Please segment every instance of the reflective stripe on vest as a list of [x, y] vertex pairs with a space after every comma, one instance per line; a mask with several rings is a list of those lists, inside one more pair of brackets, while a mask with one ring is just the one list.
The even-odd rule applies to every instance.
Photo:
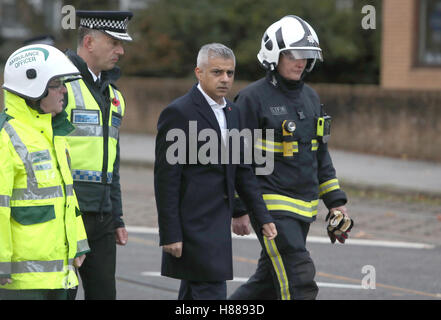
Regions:
[[[93, 137], [103, 137], [103, 127], [101, 126], [92, 125], [76, 124], [75, 130], [70, 134], [70, 136], [74, 136]], [[119, 135], [119, 130], [114, 127], [109, 127], [109, 137], [111, 137], [115, 139], [118, 139]]]
[[[74, 182], [75, 181], [94, 182], [101, 183], [102, 181], [102, 173], [101, 171], [81, 170], [72, 170], [72, 174]], [[113, 173], [109, 172], [107, 172], [107, 183], [111, 184], [112, 182], [113, 177]]]
[[319, 185], [319, 195], [320, 197], [325, 194], [334, 190], [340, 189], [339, 183], [338, 179], [331, 179]]
[[[32, 158], [25, 144], [21, 140], [12, 125], [6, 122], [4, 125], [5, 130], [9, 136], [12, 144], [17, 153], [24, 164], [27, 176], [27, 188], [22, 188], [13, 189], [11, 200], [35, 200], [48, 199], [60, 197], [63, 197], [63, 191], [62, 186], [57, 186], [41, 188], [38, 187], [38, 183], [32, 165]], [[73, 195], [73, 185], [66, 185], [66, 195]]]
[[[64, 260], [54, 260], [52, 261], [24, 261], [14, 262], [0, 263], [0, 273], [6, 274], [10, 274], [12, 273], [16, 274], [25, 273], [37, 273], [46, 272], [44, 273], [53, 272], [64, 272]], [[74, 259], [69, 259], [68, 265], [72, 265]]]
[[[109, 85], [110, 96], [109, 119], [105, 118], [99, 106], [90, 91], [82, 80], [78, 80], [67, 84], [70, 99], [67, 108], [70, 121], [75, 125], [75, 130], [66, 137], [71, 147], [72, 155], [72, 173], [74, 181], [111, 184], [113, 176], [113, 165], [116, 158], [117, 150], [116, 148], [119, 137], [119, 130], [124, 111], [124, 101], [120, 99], [120, 95], [114, 87]], [[84, 154], [90, 152], [97, 152], [101, 156], [86, 159]], [[108, 144], [103, 148], [103, 144], [107, 137], [104, 137], [105, 132], [108, 132]], [[107, 158], [103, 157], [107, 154]], [[103, 171], [105, 167], [107, 170]]]
[[11, 274], [11, 262], [0, 262], [0, 274]]
[[[88, 136], [103, 137], [103, 127], [98, 125], [76, 124], [74, 132], [71, 133], [70, 136]], [[74, 81], [70, 83], [73, 91], [74, 95], [75, 104], [77, 109], [86, 109], [83, 96], [81, 91], [81, 87], [79, 81]], [[117, 140], [119, 136], [119, 130], [113, 126], [109, 126], [109, 136]], [[111, 86], [114, 96], [119, 102], [119, 96], [116, 90]], [[117, 106], [118, 114], [122, 114], [121, 103]]]
[[[113, 93], [113, 94], [117, 101], [121, 101], [120, 100], [117, 90], [115, 88], [111, 86]], [[117, 110], [119, 114], [122, 114], [122, 108], [120, 103], [117, 107]]]
[[8, 207], [6, 208], [10, 207], [10, 196], [4, 195], [0, 195], [0, 207]]
[[311, 218], [317, 214], [317, 211], [319, 200], [314, 200], [309, 202], [296, 199], [285, 196], [274, 194], [263, 194], [263, 198], [268, 210], [279, 211], [287, 211], [291, 212], [307, 217]]
[[64, 267], [64, 260], [55, 260], [53, 261], [27, 261], [11, 262], [11, 273], [23, 273], [44, 272], [62, 272]]

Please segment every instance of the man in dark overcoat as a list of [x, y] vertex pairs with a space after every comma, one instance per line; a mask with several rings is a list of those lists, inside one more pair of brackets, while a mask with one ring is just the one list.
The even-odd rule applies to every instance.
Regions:
[[225, 98], [232, 86], [234, 79], [235, 60], [234, 53], [224, 45], [215, 43], [203, 46], [199, 52], [195, 72], [198, 82], [188, 93], [174, 101], [164, 109], [159, 118], [156, 141], [154, 177], [160, 241], [163, 251], [161, 275], [182, 280], [178, 299], [200, 300], [226, 299], [226, 281], [233, 278], [231, 227], [235, 190], [244, 201], [260, 225], [263, 235], [272, 240], [277, 234], [273, 220], [267, 210], [251, 167], [242, 161], [238, 163], [232, 162], [232, 153], [237, 152], [237, 147], [227, 142], [229, 129], [239, 129], [239, 113], [236, 107]]

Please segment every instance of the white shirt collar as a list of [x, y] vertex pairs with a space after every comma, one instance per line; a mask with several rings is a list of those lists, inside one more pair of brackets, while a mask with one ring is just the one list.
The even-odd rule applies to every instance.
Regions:
[[197, 87], [201, 92], [207, 101], [209, 105], [213, 108], [218, 109], [222, 109], [226, 107], [226, 102], [225, 98], [222, 98], [222, 102], [223, 101], [221, 105], [219, 104], [215, 101], [209, 96], [205, 93], [200, 84], [199, 82]]
[[101, 72], [97, 77], [95, 74], [88, 66], [88, 69], [91, 74], [93, 78], [93, 80], [95, 83], [98, 78], [99, 80], [101, 76]]

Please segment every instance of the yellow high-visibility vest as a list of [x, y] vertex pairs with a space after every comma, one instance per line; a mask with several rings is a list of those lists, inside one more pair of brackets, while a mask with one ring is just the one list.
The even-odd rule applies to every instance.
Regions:
[[[74, 181], [109, 184], [112, 183], [113, 167], [116, 158], [119, 133], [120, 128], [125, 109], [125, 103], [121, 93], [109, 84], [110, 100], [110, 109], [108, 120], [105, 125], [103, 114], [93, 96], [82, 79], [65, 84], [68, 91], [68, 103], [65, 109], [71, 122], [76, 128], [67, 138], [72, 151], [72, 173]], [[104, 140], [107, 139], [107, 156], [104, 150]]]
[[90, 251], [82, 219], [73, 187], [73, 182], [70, 167], [69, 148], [65, 136], [54, 134], [51, 114], [40, 114], [27, 106], [23, 99], [5, 90], [5, 111], [11, 118], [3, 124], [0, 133], [0, 276], [12, 278], [12, 283], [1, 287], [3, 289], [53, 289], [70, 288], [78, 285], [78, 281], [73, 265], [74, 258]]

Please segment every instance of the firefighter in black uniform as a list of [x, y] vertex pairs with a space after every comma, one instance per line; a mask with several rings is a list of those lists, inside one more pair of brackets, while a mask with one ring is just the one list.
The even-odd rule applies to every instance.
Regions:
[[[317, 35], [311, 26], [301, 18], [292, 15], [285, 17], [271, 25], [263, 35], [261, 49], [258, 55], [259, 62], [267, 69], [266, 77], [251, 84], [240, 92], [235, 100], [241, 112], [241, 127], [251, 129], [262, 129], [263, 133], [261, 138], [253, 139], [252, 146], [267, 156], [271, 153], [274, 157], [274, 171], [266, 175], [257, 175], [266, 205], [275, 220], [279, 236], [275, 240], [269, 241], [259, 236], [262, 247], [262, 251], [255, 274], [232, 294], [231, 299], [316, 299], [318, 288], [314, 280], [315, 274], [314, 264], [305, 246], [310, 223], [316, 219], [318, 203], [320, 197], [328, 209], [328, 234], [332, 242], [344, 242], [353, 224], [352, 220], [348, 217], [346, 207], [347, 197], [340, 187], [328, 150], [327, 142], [330, 134], [330, 117], [326, 115], [316, 92], [303, 82], [304, 75], [312, 70], [317, 59], [322, 61], [322, 53]], [[233, 222], [233, 231], [240, 235], [248, 234], [250, 218], [238, 197]], [[272, 141], [265, 133], [269, 128], [274, 130]], [[251, 226], [256, 225], [251, 216]]]

